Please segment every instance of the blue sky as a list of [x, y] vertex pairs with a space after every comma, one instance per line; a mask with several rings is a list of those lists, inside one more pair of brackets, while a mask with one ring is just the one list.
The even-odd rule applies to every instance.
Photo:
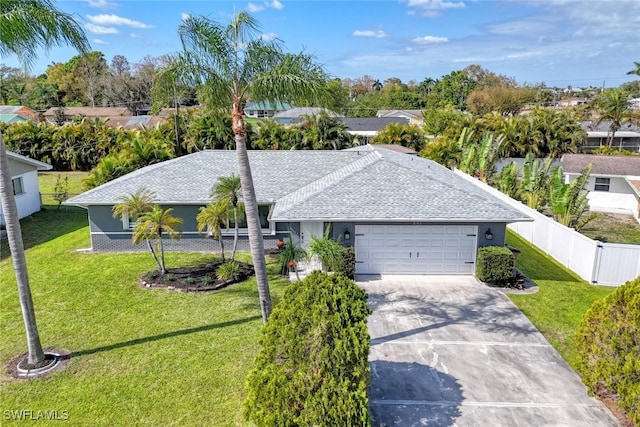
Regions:
[[[382, 81], [390, 77], [399, 77], [404, 83], [412, 80], [419, 82], [428, 77], [437, 78], [471, 64], [478, 64], [494, 72], [513, 77], [520, 83], [543, 83], [557, 87], [617, 86], [634, 78], [626, 74], [640, 58], [640, 0], [400, 0], [323, 1], [293, 0], [210, 1], [61, 0], [54, 3], [58, 8], [73, 15], [84, 27], [93, 49], [103, 51], [108, 62], [116, 54], [124, 55], [133, 64], [147, 55], [158, 56], [180, 50], [177, 28], [183, 16], [188, 14], [205, 16], [227, 25], [234, 11], [247, 10], [260, 22], [264, 36], [281, 38], [287, 50], [312, 52], [333, 76], [341, 78], [356, 78], [367, 74]], [[41, 73], [51, 62], [65, 62], [76, 53], [68, 48], [43, 52], [32, 73]], [[15, 66], [15, 58], [3, 57], [0, 62]]]

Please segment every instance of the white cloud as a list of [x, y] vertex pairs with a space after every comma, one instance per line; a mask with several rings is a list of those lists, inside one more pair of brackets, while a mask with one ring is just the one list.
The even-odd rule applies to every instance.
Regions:
[[90, 23], [85, 23], [85, 28], [90, 32], [94, 34], [106, 35], [109, 34], [118, 34], [118, 30], [114, 27], [108, 27], [97, 25]]
[[413, 39], [412, 41], [417, 44], [428, 44], [445, 43], [449, 41], [448, 38], [444, 37], [433, 36], [427, 35], [428, 36], [418, 37]]
[[98, 38], [94, 39], [93, 38], [93, 43], [100, 45], [107, 45], [110, 44], [100, 39], [96, 39]]
[[384, 38], [388, 36], [387, 35], [384, 31], [380, 30], [356, 30], [353, 32], [353, 36], [360, 37], [380, 38]]
[[283, 10], [284, 6], [279, 0], [266, 0], [261, 4], [250, 2], [247, 5], [247, 11], [251, 13], [255, 13], [263, 11], [267, 8], [279, 10]]
[[460, 1], [436, 0], [406, 0], [409, 8], [411, 8], [410, 13], [413, 14], [416, 10], [426, 17], [439, 17], [442, 10], [451, 9], [460, 9], [466, 7], [464, 2]]
[[184, 13], [184, 12], [180, 14], [182, 22], [183, 21], [184, 21], [191, 17], [191, 14], [187, 13]]
[[108, 0], [86, 0], [86, 1], [90, 7], [100, 9], [106, 10], [109, 9], [114, 9], [118, 7], [118, 4], [112, 1]]
[[265, 33], [260, 36], [261, 39], [265, 41], [272, 41], [276, 39], [277, 39], [277, 34], [272, 32], [268, 33]]
[[132, 32], [131, 34], [130, 32], [130, 37], [135, 39], [141, 37], [137, 34]]
[[248, 3], [247, 7], [247, 11], [251, 13], [256, 13], [264, 10], [266, 8], [263, 6], [258, 4], [252, 3]]
[[87, 15], [87, 18], [91, 23], [99, 25], [106, 25], [127, 26], [127, 27], [144, 29], [153, 28], [153, 26], [137, 21], [133, 20], [113, 14], [102, 14], [98, 15]]
[[281, 10], [285, 7], [284, 6], [279, 0], [274, 0], [272, 1], [267, 1], [264, 3], [268, 6], [266, 7], [272, 8], [277, 10]]

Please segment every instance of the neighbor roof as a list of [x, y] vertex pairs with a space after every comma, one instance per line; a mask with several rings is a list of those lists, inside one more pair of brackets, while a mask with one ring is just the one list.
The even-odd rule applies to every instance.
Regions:
[[13, 152], [7, 151], [8, 158], [17, 161], [28, 164], [34, 166], [39, 170], [43, 171], [50, 170], [54, 167], [48, 164]]
[[640, 176], [640, 156], [613, 156], [585, 154], [565, 154], [562, 158], [563, 173], [578, 174], [591, 163], [594, 164], [590, 174], [597, 175], [624, 176]]
[[311, 116], [320, 114], [325, 113], [331, 117], [337, 117], [338, 115], [334, 112], [326, 108], [320, 107], [297, 107], [276, 113], [273, 117], [276, 119], [279, 118], [299, 118], [306, 115]]
[[[127, 107], [64, 107], [63, 112], [65, 116], [74, 116], [83, 115], [89, 117], [98, 117], [121, 116], [132, 116], [133, 112]], [[47, 117], [51, 116], [55, 116], [59, 107], [52, 107], [42, 114]]]
[[[257, 198], [260, 203], [274, 203], [271, 219], [277, 221], [423, 221], [427, 222], [484, 221], [512, 222], [529, 219], [525, 214], [507, 205], [477, 186], [462, 179], [449, 170], [432, 161], [373, 146], [367, 146], [360, 150], [330, 151], [250, 151], [249, 155]], [[237, 173], [236, 151], [210, 150], [196, 153], [143, 168], [68, 200], [65, 204], [90, 205], [110, 205], [118, 203], [120, 198], [141, 188], [145, 188], [156, 193], [158, 202], [166, 205], [183, 204], [204, 205], [210, 201], [210, 189], [219, 177]]]
[[6, 114], [0, 113], [0, 122], [3, 122], [9, 124], [20, 122], [28, 121], [29, 119], [19, 114], [11, 113]]
[[401, 124], [409, 124], [408, 119], [401, 117], [368, 117], [364, 118], [339, 118], [345, 125], [347, 131], [354, 132], [378, 131], [392, 123]]

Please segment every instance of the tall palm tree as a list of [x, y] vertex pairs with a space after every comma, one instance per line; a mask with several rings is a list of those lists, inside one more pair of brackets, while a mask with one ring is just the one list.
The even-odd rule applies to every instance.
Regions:
[[154, 204], [155, 194], [149, 190], [142, 188], [135, 192], [126, 196], [122, 196], [117, 204], [112, 209], [113, 217], [122, 219], [126, 217], [129, 220], [137, 219], [145, 213], [151, 210]]
[[249, 99], [254, 101], [287, 102], [295, 104], [325, 104], [328, 77], [323, 68], [315, 63], [312, 56], [302, 53], [297, 54], [285, 53], [278, 40], [269, 41], [262, 38], [257, 21], [245, 12], [240, 12], [233, 17], [229, 25], [222, 25], [205, 17], [192, 16], [182, 21], [179, 27], [179, 33], [184, 50], [173, 58], [169, 66], [177, 70], [184, 79], [200, 87], [202, 95], [213, 105], [230, 109], [247, 220], [249, 240], [257, 282], [263, 321], [267, 321], [272, 307], [268, 283], [263, 241], [258, 212], [258, 208], [246, 144], [246, 128], [244, 118], [244, 104]]
[[223, 202], [216, 202], [200, 208], [196, 219], [199, 233], [207, 229], [207, 235], [217, 239], [220, 245], [222, 262], [225, 262], [224, 242], [222, 236], [222, 226], [228, 224], [228, 204]]
[[383, 84], [379, 81], [381, 80], [376, 80], [372, 83], [372, 87], [374, 90], [379, 92], [383, 87]]
[[[179, 238], [182, 234], [176, 229], [183, 224], [182, 219], [172, 216], [172, 208], [163, 209], [160, 205], [153, 205], [150, 211], [145, 212], [139, 218], [136, 226], [133, 231], [132, 240], [136, 244], [146, 241], [152, 256], [158, 268], [159, 274], [165, 274], [167, 271], [165, 261], [163, 239], [163, 234], [167, 234], [169, 238], [174, 239]], [[153, 246], [150, 242], [153, 241]]]
[[[40, 48], [48, 49], [54, 46], [70, 45], [82, 52], [89, 51], [89, 44], [80, 25], [69, 15], [57, 10], [49, 0], [0, 0], [0, 56], [15, 54], [26, 69], [34, 63]], [[31, 295], [20, 225], [8, 166], [8, 160], [1, 132], [0, 135], [0, 198], [5, 220], [7, 235], [17, 281], [19, 295], [27, 337], [28, 354], [27, 363], [35, 365], [45, 360], [45, 355], [40, 342]]]
[[234, 223], [234, 239], [231, 260], [235, 260], [235, 256], [237, 248], [239, 233], [239, 209], [242, 197], [242, 189], [240, 177], [232, 173], [230, 176], [224, 177], [219, 177], [217, 182], [214, 185], [211, 191], [211, 195], [215, 201], [227, 206], [231, 205], [233, 213]]
[[607, 139], [607, 146], [611, 147], [617, 130], [625, 123], [638, 122], [638, 115], [628, 106], [628, 96], [621, 90], [617, 88], [608, 90], [595, 102], [598, 110], [598, 117], [595, 123], [596, 126], [605, 121], [610, 121]]

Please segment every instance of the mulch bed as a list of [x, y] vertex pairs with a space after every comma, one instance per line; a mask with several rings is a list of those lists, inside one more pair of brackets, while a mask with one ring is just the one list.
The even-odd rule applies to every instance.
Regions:
[[167, 273], [163, 275], [154, 270], [145, 274], [140, 277], [139, 281], [140, 287], [151, 288], [164, 288], [168, 290], [183, 292], [202, 292], [219, 290], [235, 283], [241, 282], [254, 274], [253, 266], [247, 263], [237, 262], [239, 266], [239, 276], [233, 280], [219, 280], [217, 277], [217, 269], [223, 263], [217, 262], [193, 266], [167, 269]]

